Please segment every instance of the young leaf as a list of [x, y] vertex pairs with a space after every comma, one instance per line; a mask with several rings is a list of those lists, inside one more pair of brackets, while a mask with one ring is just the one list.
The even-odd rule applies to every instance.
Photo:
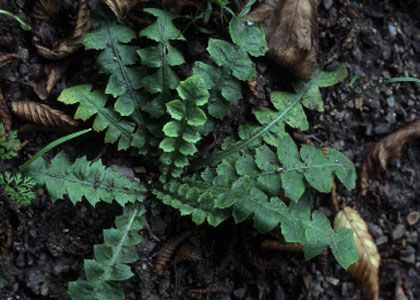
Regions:
[[85, 260], [85, 275], [86, 279], [70, 282], [68, 292], [72, 300], [83, 300], [87, 299], [98, 300], [121, 300], [125, 299], [123, 289], [118, 286], [117, 282], [126, 280], [130, 278], [134, 275], [128, 264], [133, 263], [139, 259], [137, 252], [136, 246], [141, 243], [143, 239], [138, 232], [143, 228], [146, 221], [144, 216], [145, 210], [140, 204], [125, 207], [122, 215], [118, 216], [115, 221], [115, 228], [104, 230], [104, 244], [94, 246], [94, 259]]
[[100, 161], [92, 162], [87, 161], [85, 157], [78, 158], [73, 165], [65, 153], [61, 151], [49, 164], [45, 158], [40, 158], [35, 161], [25, 169], [25, 173], [31, 177], [40, 185], [45, 185], [52, 200], [62, 199], [66, 194], [74, 205], [82, 200], [84, 196], [90, 204], [94, 206], [100, 201], [111, 203], [115, 199], [122, 207], [127, 203], [141, 202], [145, 196], [146, 190], [139, 182], [120, 175], [111, 168], [106, 168]]
[[184, 63], [183, 54], [170, 44], [172, 41], [181, 40], [185, 40], [181, 32], [174, 26], [172, 21], [177, 17], [170, 13], [154, 8], [148, 8], [143, 10], [156, 17], [156, 22], [142, 30], [139, 35], [145, 37], [158, 43], [157, 45], [138, 50], [137, 52], [141, 59], [141, 63], [146, 66], [157, 70], [151, 75], [145, 77], [142, 82], [146, 90], [152, 94], [159, 94], [144, 108], [153, 118], [160, 118], [164, 113], [164, 108], [166, 104], [171, 98], [171, 91], [177, 87], [179, 80], [177, 76], [171, 67], [177, 66]]
[[200, 107], [207, 103], [209, 95], [207, 87], [202, 79], [198, 76], [193, 76], [180, 83], [177, 88], [179, 99], [173, 100], [167, 104], [167, 110], [172, 119], [163, 128], [165, 136], [159, 146], [163, 151], [160, 160], [166, 167], [166, 172], [171, 172], [173, 176], [179, 177], [183, 168], [188, 165], [187, 156], [193, 155], [197, 150], [195, 145], [201, 138], [200, 134], [197, 127], [204, 125], [207, 119], [206, 115]]
[[140, 148], [143, 146], [144, 142], [139, 132], [134, 132], [135, 128], [133, 124], [121, 119], [114, 111], [106, 107], [107, 96], [97, 90], [92, 90], [92, 85], [79, 85], [63, 90], [58, 98], [59, 101], [68, 104], [80, 104], [73, 118], [85, 121], [96, 115], [93, 124], [93, 129], [98, 132], [106, 130], [105, 139], [105, 143], [114, 143], [118, 141], [118, 149], [128, 149], [131, 145]]

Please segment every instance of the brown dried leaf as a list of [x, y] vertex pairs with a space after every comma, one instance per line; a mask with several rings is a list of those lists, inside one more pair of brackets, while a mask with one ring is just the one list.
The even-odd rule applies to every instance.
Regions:
[[104, 1], [119, 19], [124, 19], [128, 16], [129, 12], [133, 10], [136, 7], [147, 1], [148, 0], [104, 0]]
[[2, 35], [4, 36], [0, 36], [0, 45], [8, 45], [13, 43], [14, 41], [14, 40], [13, 36], [7, 35]]
[[176, 237], [167, 242], [161, 250], [156, 260], [154, 271], [156, 274], [161, 275], [166, 267], [167, 264], [172, 256], [174, 252], [185, 238], [187, 238], [191, 233], [190, 229], [179, 236]]
[[2, 67], [16, 60], [22, 59], [21, 58], [21, 56], [19, 54], [15, 53], [9, 53], [11, 54], [6, 54], [0, 57], [0, 67]]
[[0, 123], [2, 123], [6, 131], [10, 131], [12, 129], [13, 119], [12, 115], [3, 96], [1, 89], [0, 90]]
[[387, 167], [389, 161], [394, 158], [399, 158], [401, 155], [401, 151], [405, 144], [412, 140], [420, 137], [420, 121], [416, 121], [401, 129], [389, 135], [378, 142], [368, 155], [368, 157], [363, 166], [360, 181], [361, 194], [366, 196], [369, 186], [369, 177], [376, 175], [380, 169], [385, 170]]
[[61, 78], [66, 68], [66, 66], [62, 64], [53, 64], [45, 67], [46, 78], [41, 78], [43, 79], [30, 81], [26, 84], [32, 87], [34, 91], [38, 96], [42, 100], [46, 100], [55, 86]]
[[203, 258], [201, 252], [187, 245], [182, 245], [178, 250], [175, 256], [174, 261], [179, 262], [187, 262], [185, 261], [192, 262], [198, 262], [202, 260]]
[[368, 299], [373, 300], [377, 300], [379, 297], [379, 277], [380, 256], [372, 237], [368, 231], [368, 227], [366, 223], [356, 210], [349, 207], [344, 207], [336, 216], [334, 222], [334, 228], [346, 227], [352, 229], [354, 233], [355, 244], [359, 252], [359, 260], [348, 269], [348, 272], [354, 277], [363, 283], [368, 295]]
[[45, 58], [53, 60], [60, 59], [66, 57], [70, 55], [79, 49], [81, 45], [80, 41], [83, 35], [89, 31], [91, 27], [90, 17], [89, 10], [86, 0], [80, 0], [79, 8], [77, 16], [76, 25], [71, 36], [55, 44], [51, 49], [41, 44], [41, 42], [39, 38], [35, 36], [33, 38], [33, 43], [37, 50], [39, 54]]
[[26, 101], [19, 102], [12, 102], [12, 112], [22, 119], [29, 122], [36, 123], [34, 124], [50, 127], [65, 127], [65, 128], [78, 126], [78, 122], [76, 121], [59, 110], [53, 109], [47, 105], [34, 102]]
[[256, 21], [263, 22], [269, 49], [269, 56], [279, 65], [291, 71], [294, 75], [303, 80], [310, 80], [317, 57], [317, 48], [318, 27], [316, 19], [317, 11], [315, 0], [267, 0], [249, 14], [248, 18]]
[[34, 5], [33, 8], [32, 12], [32, 16], [36, 19], [44, 21], [47, 21], [52, 17], [57, 15], [60, 9], [62, 4], [62, 0], [37, 0]]

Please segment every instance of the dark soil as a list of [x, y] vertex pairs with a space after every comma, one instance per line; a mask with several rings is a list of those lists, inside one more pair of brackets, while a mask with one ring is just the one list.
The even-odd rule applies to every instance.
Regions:
[[[361, 285], [351, 279], [347, 273], [336, 264], [330, 253], [326, 252], [321, 257], [305, 262], [301, 254], [264, 252], [258, 246], [262, 239], [246, 224], [237, 227], [227, 223], [216, 229], [204, 226], [195, 228], [189, 220], [179, 217], [175, 211], [152, 202], [149, 206], [151, 213], [148, 217], [150, 226], [144, 233], [146, 240], [139, 248], [141, 260], [132, 267], [136, 276], [124, 284], [127, 299], [184, 299], [188, 298], [231, 299], [364, 299]], [[413, 84], [397, 84], [380, 87], [352, 98], [348, 96], [382, 80], [397, 76], [420, 76], [420, 1], [390, 1], [323, 0], [319, 5], [320, 43], [320, 66], [333, 69], [340, 62], [345, 62], [351, 73], [361, 75], [363, 80], [353, 88], [343, 85], [324, 91], [325, 113], [311, 115], [312, 131], [304, 134], [318, 147], [331, 146], [343, 152], [354, 161], [359, 170], [370, 149], [378, 140], [420, 116], [420, 87]], [[8, 220], [12, 228], [13, 243], [0, 268], [0, 299], [68, 299], [66, 288], [68, 282], [79, 278], [83, 265], [83, 259], [91, 257], [94, 244], [102, 241], [102, 229], [112, 227], [114, 216], [121, 211], [117, 206], [101, 205], [94, 209], [85, 203], [73, 206], [67, 201], [51, 202], [42, 190], [38, 190], [38, 200], [28, 208], [18, 208], [10, 205], [5, 199], [0, 202], [0, 221]], [[355, 207], [367, 222], [381, 254], [380, 289], [382, 299], [394, 299], [397, 281], [401, 281], [409, 299], [420, 299], [420, 222], [410, 227], [406, 218], [410, 212], [420, 212], [420, 142], [416, 141], [406, 145], [401, 158], [392, 162], [387, 171], [372, 179], [367, 197], [362, 197], [358, 190], [351, 192], [339, 190], [343, 205]], [[31, 37], [12, 22], [0, 19], [0, 35], [8, 34], [14, 37], [14, 44], [0, 46], [0, 53], [19, 52], [23, 60], [0, 69], [0, 76], [6, 80], [6, 101], [37, 100], [36, 94], [23, 82], [42, 77], [43, 66], [48, 62], [38, 56], [30, 42]], [[201, 254], [204, 258], [197, 263], [171, 263], [162, 276], [156, 276], [153, 271], [155, 259], [165, 242], [185, 232], [189, 228], [194, 228], [193, 232], [183, 243]], [[48, 103], [55, 107], [61, 108], [54, 100], [63, 88], [82, 82], [91, 82], [93, 59], [80, 51], [68, 59], [69, 68], [50, 96]], [[92, 137], [81, 139], [75, 144], [65, 146], [65, 150], [71, 154], [82, 152], [93, 158], [100, 157], [110, 164], [123, 166], [125, 172], [130, 172], [138, 164], [125, 156], [112, 157], [115, 152], [89, 148], [88, 144], [101, 141]], [[63, 13], [69, 27], [59, 27], [62, 32], [57, 32], [57, 26], [33, 22], [34, 29], [49, 43], [67, 34], [77, 7], [76, 1], [65, 1]], [[23, 150], [22, 159], [60, 134], [29, 134], [22, 137], [32, 142]], [[7, 1], [6, 8], [30, 21], [31, 1]], [[318, 196], [315, 204], [333, 219], [328, 196]], [[271, 66], [261, 75], [268, 80], [279, 76], [276, 68]], [[220, 292], [200, 295], [190, 290], [211, 287]], [[260, 62], [260, 70], [265, 70], [268, 61]], [[253, 103], [253, 99], [245, 99], [247, 103]]]

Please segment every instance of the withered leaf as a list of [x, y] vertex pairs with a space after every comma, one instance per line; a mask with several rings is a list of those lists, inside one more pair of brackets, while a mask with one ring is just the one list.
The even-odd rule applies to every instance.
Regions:
[[0, 37], [0, 45], [9, 45], [13, 43], [14, 41], [14, 40], [13, 36], [9, 35], [3, 35], [1, 36]]
[[46, 100], [55, 86], [61, 78], [67, 66], [63, 64], [53, 64], [45, 67], [46, 78], [42, 78], [38, 80], [33, 80], [26, 83], [28, 85], [32, 87], [34, 91], [38, 96], [42, 100]]
[[349, 267], [348, 272], [354, 277], [363, 283], [368, 295], [368, 299], [373, 300], [377, 300], [379, 297], [379, 276], [380, 256], [372, 237], [368, 231], [368, 227], [366, 223], [356, 210], [349, 207], [344, 207], [336, 216], [334, 222], [334, 228], [337, 229], [343, 227], [352, 229], [354, 233], [355, 244], [359, 253], [359, 259], [356, 263]]
[[311, 77], [317, 58], [317, 48], [318, 28], [316, 19], [317, 11], [315, 0], [267, 0], [249, 14], [248, 18], [255, 21], [262, 22], [268, 43], [269, 49], [269, 57], [281, 66], [291, 71], [294, 75], [303, 80], [308, 81]]
[[16, 53], [11, 53], [3, 55], [0, 58], [0, 67], [2, 67], [16, 60], [17, 60], [21, 59], [20, 55]]
[[73, 119], [59, 110], [54, 109], [44, 104], [28, 101], [22, 101], [18, 102], [12, 102], [12, 112], [22, 119], [29, 122], [36, 123], [34, 124], [50, 127], [64, 127], [64, 128], [77, 126], [78, 122]]
[[91, 26], [89, 10], [86, 0], [80, 0], [76, 23], [75, 27], [71, 36], [57, 43], [51, 48], [49, 48], [43, 45], [38, 37], [34, 36], [32, 40], [35, 47], [40, 55], [48, 59], [54, 60], [59, 59], [66, 57], [70, 55], [79, 49], [81, 45], [80, 41], [83, 35], [90, 30]]
[[44, 21], [47, 21], [52, 17], [57, 15], [60, 9], [62, 2], [62, 0], [37, 0], [34, 5], [33, 8], [32, 12], [32, 16], [36, 19]]
[[6, 131], [10, 131], [12, 129], [13, 119], [12, 115], [3, 96], [1, 89], [0, 90], [0, 123], [2, 123]]
[[387, 136], [378, 142], [370, 152], [367, 159], [364, 164], [363, 167], [360, 180], [360, 186], [362, 195], [366, 195], [369, 187], [369, 177], [376, 175], [379, 169], [386, 170], [389, 161], [394, 158], [399, 158], [401, 155], [401, 151], [405, 144], [412, 140], [420, 137], [420, 121], [416, 121], [403, 128]]
[[118, 18], [119, 19], [125, 19], [129, 13], [131, 11], [136, 7], [141, 4], [147, 1], [148, 0], [103, 0]]

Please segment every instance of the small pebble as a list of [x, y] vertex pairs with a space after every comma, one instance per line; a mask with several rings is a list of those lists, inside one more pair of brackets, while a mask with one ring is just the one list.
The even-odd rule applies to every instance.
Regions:
[[333, 0], [324, 0], [323, 3], [324, 7], [328, 10], [330, 9], [333, 4]]
[[387, 105], [391, 108], [395, 107], [395, 97], [391, 96], [392, 97], [388, 97], [386, 101], [387, 101]]
[[407, 223], [412, 226], [413, 226], [418, 223], [418, 222], [420, 218], [420, 212], [418, 211], [412, 211], [414, 212], [410, 212], [407, 216]]
[[406, 225], [400, 224], [399, 223], [392, 233], [392, 238], [393, 240], [397, 240], [403, 237], [406, 231], [405, 226]]

